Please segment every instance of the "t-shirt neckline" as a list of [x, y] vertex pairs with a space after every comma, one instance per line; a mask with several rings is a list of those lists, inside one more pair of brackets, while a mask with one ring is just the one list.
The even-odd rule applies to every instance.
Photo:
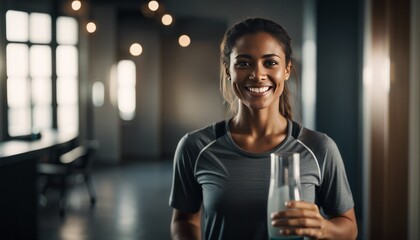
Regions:
[[233, 138], [231, 134], [229, 122], [233, 119], [231, 118], [226, 120], [225, 121], [226, 137], [229, 144], [231, 144], [235, 151], [244, 156], [254, 158], [269, 157], [270, 154], [274, 152], [278, 152], [289, 140], [291, 138], [292, 130], [292, 125], [293, 125], [290, 119], [287, 119], [287, 134], [285, 139], [275, 147], [271, 150], [260, 153], [255, 153], [249, 152], [243, 149], [237, 145]]

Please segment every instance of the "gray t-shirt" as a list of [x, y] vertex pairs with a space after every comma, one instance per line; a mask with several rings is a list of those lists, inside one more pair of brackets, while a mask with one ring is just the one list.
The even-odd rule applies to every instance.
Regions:
[[341, 156], [337, 147], [333, 140], [326, 135], [303, 127], [289, 120], [287, 137], [283, 142], [271, 151], [257, 154], [247, 152], [236, 145], [230, 134], [228, 121], [224, 121], [220, 124], [214, 124], [187, 134], [180, 140], [174, 158], [174, 167], [172, 188], [169, 201], [170, 206], [179, 210], [194, 213], [203, 208], [205, 214], [203, 235], [208, 239], [230, 240], [235, 239], [253, 239], [257, 240], [268, 239], [267, 226], [267, 202], [270, 174], [270, 152], [300, 152], [300, 161], [301, 179], [303, 200], [307, 202], [316, 203], [326, 215], [332, 216], [341, 214], [354, 207], [354, 203]]

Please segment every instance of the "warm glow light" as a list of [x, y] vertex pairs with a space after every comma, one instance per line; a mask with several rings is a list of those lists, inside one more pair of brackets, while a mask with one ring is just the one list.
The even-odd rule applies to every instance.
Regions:
[[137, 43], [133, 43], [130, 47], [129, 52], [130, 50], [130, 53], [134, 56], [138, 56], [142, 53], [143, 49], [141, 45]]
[[104, 85], [102, 82], [98, 81], [94, 83], [92, 87], [92, 99], [94, 106], [99, 107], [103, 105], [104, 103], [104, 94], [105, 92]]
[[159, 7], [159, 3], [157, 1], [153, 0], [149, 2], [148, 5], [149, 9], [152, 11], [156, 11]]
[[367, 64], [366, 64], [363, 69], [363, 84], [365, 88], [367, 88], [371, 87], [372, 77], [372, 72], [371, 67]]
[[384, 88], [388, 93], [390, 92], [391, 78], [391, 64], [390, 57], [388, 56], [384, 59], [383, 60], [383, 72], [382, 70], [383, 75], [382, 79], [383, 79]]
[[136, 105], [135, 104], [135, 89], [133, 88], [122, 87], [118, 88], [118, 103], [119, 113], [120, 117], [124, 120], [131, 120], [134, 118]]
[[189, 46], [191, 42], [190, 37], [187, 35], [181, 35], [179, 38], [178, 43], [179, 41], [180, 46], [185, 47]]
[[73, 0], [71, 4], [71, 6], [74, 11], [78, 11], [81, 7], [81, 2], [78, 0]]
[[309, 38], [304, 41], [302, 51], [303, 58], [302, 65], [302, 89], [301, 87], [302, 95], [302, 112], [303, 118], [307, 125], [315, 127], [316, 105], [316, 45], [315, 41]]
[[135, 87], [136, 83], [136, 67], [134, 62], [130, 60], [122, 60], [118, 63], [117, 70], [117, 80], [118, 84], [117, 88], [117, 99], [120, 118], [124, 120], [131, 120], [135, 117], [136, 101], [136, 91]]
[[173, 20], [172, 16], [170, 14], [166, 14], [162, 16], [161, 20], [163, 24], [167, 26], [171, 24]]
[[90, 33], [92, 33], [96, 31], [96, 24], [93, 22], [89, 22], [86, 26], [87, 31]]
[[134, 87], [136, 83], [136, 66], [134, 62], [130, 60], [120, 60], [117, 66], [117, 75], [118, 87]]

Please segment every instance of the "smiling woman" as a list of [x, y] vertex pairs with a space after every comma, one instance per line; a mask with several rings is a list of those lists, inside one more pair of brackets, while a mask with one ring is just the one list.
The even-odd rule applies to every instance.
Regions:
[[285, 81], [288, 80], [290, 74], [291, 62], [286, 62], [284, 52], [281, 46], [276, 39], [270, 34], [263, 32], [245, 35], [237, 42], [230, 55], [230, 66], [226, 67], [227, 71], [226, 75], [231, 83], [232, 88], [227, 88], [225, 91], [233, 90], [241, 103], [238, 107], [244, 106], [261, 109], [271, 106], [277, 108], [284, 89]]
[[[237, 99], [230, 86], [230, 82], [228, 81], [232, 76], [229, 75], [228, 69], [231, 62], [236, 61], [235, 66], [236, 69], [251, 69], [252, 74], [256, 75], [256, 77], [266, 77], [265, 74], [264, 69], [276, 70], [279, 66], [286, 70], [284, 80], [288, 80], [292, 66], [291, 58], [292, 52], [290, 44], [291, 40], [286, 31], [282, 28], [279, 29], [274, 26], [266, 26], [270, 27], [272, 32], [276, 33], [277, 39], [263, 31], [261, 31], [260, 26], [250, 26], [249, 33], [239, 40], [237, 35], [243, 34], [240, 29], [234, 30], [234, 29], [228, 34], [232, 34], [230, 39], [225, 37], [224, 45], [222, 45], [223, 51], [221, 69], [227, 69], [222, 71], [221, 82], [221, 87], [223, 95], [230, 107], [231, 114], [235, 114], [238, 109]], [[282, 92], [281, 96], [282, 100], [280, 105], [281, 111], [287, 117], [292, 118], [292, 110], [290, 104], [288, 86], [285, 87], [283, 82]], [[259, 62], [255, 62], [252, 55], [237, 52], [242, 49], [247, 48], [252, 51], [262, 51]], [[256, 43], [260, 43], [260, 40], [271, 39], [269, 45], [261, 44], [254, 48], [246, 38], [256, 38]], [[234, 69], [229, 69], [231, 74], [235, 74]], [[237, 54], [234, 58], [232, 52]], [[251, 74], [248, 70], [245, 74]], [[237, 45], [235, 48], [234, 46], [237, 40]], [[256, 72], [256, 70], [261, 71], [263, 72]]]
[[[286, 82], [289, 78], [292, 66], [290, 37], [280, 25], [270, 20], [259, 18], [250, 18], [238, 23], [226, 32], [221, 48], [221, 90], [232, 111], [232, 117], [186, 134], [180, 141], [174, 156], [174, 170], [173, 183], [169, 203], [173, 208], [171, 227], [173, 239], [200, 239], [202, 229], [207, 229], [203, 234], [206, 239], [279, 239], [268, 235], [268, 227], [277, 229], [279, 234], [300, 239], [304, 237], [328, 239], [356, 239], [357, 229], [352, 195], [347, 179], [342, 158], [334, 141], [323, 133], [310, 130], [292, 120], [293, 114]], [[302, 160], [300, 164], [303, 201], [285, 201], [286, 210], [278, 212], [267, 212], [267, 207], [270, 166], [270, 153], [291, 152], [299, 153]], [[203, 227], [200, 220], [202, 213], [206, 216]], [[321, 215], [321, 208], [328, 218]]]

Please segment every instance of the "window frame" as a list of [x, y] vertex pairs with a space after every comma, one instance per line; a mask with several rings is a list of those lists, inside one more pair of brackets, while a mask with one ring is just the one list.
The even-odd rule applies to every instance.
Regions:
[[[58, 115], [57, 90], [57, 54], [56, 52], [59, 46], [75, 46], [77, 53], [76, 60], [77, 70], [77, 74], [75, 77], [77, 83], [76, 92], [77, 96], [76, 97], [77, 101], [74, 106], [78, 114], [77, 114], [74, 128], [78, 133], [80, 130], [80, 66], [80, 21], [77, 17], [64, 14], [58, 15], [50, 12], [40, 11], [32, 11], [14, 8], [12, 9], [3, 9], [1, 12], [0, 29], [0, 59], [4, 59], [0, 63], [0, 77], [2, 80], [0, 83], [0, 114], [0, 142], [13, 139], [9, 131], [9, 109], [7, 97], [7, 81], [6, 58], [7, 60], [6, 46], [11, 43], [22, 43], [27, 45], [29, 50], [33, 45], [48, 46], [51, 51], [51, 89], [49, 90], [51, 93], [51, 101], [50, 105], [51, 111], [51, 124], [47, 129], [55, 130], [59, 130]], [[24, 12], [28, 14], [35, 13], [48, 14], [51, 19], [51, 41], [48, 43], [31, 43], [29, 36], [26, 42], [9, 41], [6, 36], [6, 13], [10, 10]], [[69, 17], [75, 19], [77, 26], [77, 42], [73, 45], [61, 45], [57, 43], [57, 19], [60, 17]], [[35, 119], [34, 112], [36, 107], [41, 107], [34, 105], [34, 99], [30, 99], [29, 109], [30, 113], [31, 131], [33, 133]], [[32, 77], [30, 73], [28, 75], [28, 80], [32, 82], [37, 77]], [[30, 35], [30, 31], [28, 28], [28, 36]], [[30, 25], [29, 19], [27, 24]]]

